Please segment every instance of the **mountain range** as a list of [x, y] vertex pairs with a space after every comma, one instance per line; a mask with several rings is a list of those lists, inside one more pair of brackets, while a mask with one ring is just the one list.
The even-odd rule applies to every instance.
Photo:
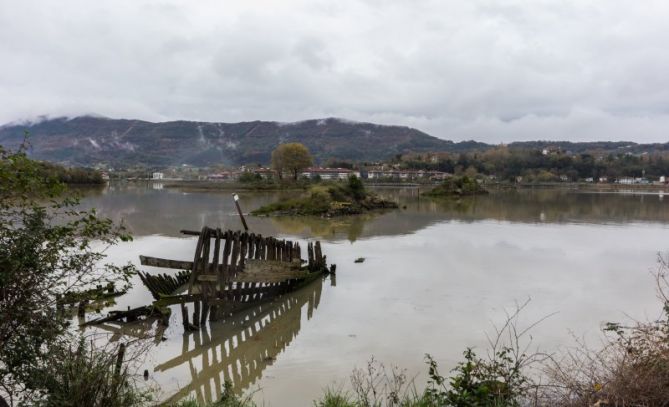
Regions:
[[[23, 123], [11, 123], [0, 127], [0, 145], [14, 149], [22, 142], [25, 132], [29, 132], [30, 154], [33, 158], [74, 166], [90, 166], [99, 165], [121, 168], [138, 166], [159, 167], [187, 164], [200, 167], [218, 164], [233, 165], [256, 163], [268, 165], [273, 148], [284, 142], [301, 142], [309, 148], [317, 162], [322, 163], [330, 159], [373, 162], [409, 152], [460, 152], [490, 149], [495, 145], [472, 141], [455, 142], [441, 139], [409, 127], [382, 125], [331, 118], [288, 123], [261, 121], [226, 123], [175, 121], [155, 123], [141, 120], [115, 119], [92, 116], [82, 116], [71, 118], [55, 118]], [[603, 142], [581, 143], [537, 141], [513, 143], [509, 147], [542, 148], [546, 146], [555, 146], [575, 152], [592, 150], [626, 152], [669, 149], [669, 144], [642, 145], [630, 142]]]

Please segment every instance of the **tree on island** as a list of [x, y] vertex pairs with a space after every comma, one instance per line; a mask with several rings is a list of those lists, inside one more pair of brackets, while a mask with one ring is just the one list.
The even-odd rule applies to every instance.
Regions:
[[292, 174], [294, 180], [297, 180], [299, 172], [313, 165], [313, 159], [307, 147], [300, 143], [286, 143], [278, 146], [272, 153], [272, 168], [277, 172], [280, 179], [282, 178], [284, 172], [288, 172]]

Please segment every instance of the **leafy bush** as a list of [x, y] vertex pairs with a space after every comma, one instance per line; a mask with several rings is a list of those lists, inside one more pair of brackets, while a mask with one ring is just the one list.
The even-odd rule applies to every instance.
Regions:
[[238, 181], [242, 183], [254, 183], [261, 182], [263, 181], [263, 177], [259, 174], [251, 172], [243, 172], [239, 177]]
[[76, 210], [77, 200], [67, 194], [64, 185], [52, 174], [44, 174], [43, 165], [26, 157], [25, 146], [15, 152], [0, 149], [0, 400], [17, 396], [24, 400], [49, 398], [49, 392], [56, 389], [42, 379], [48, 378], [40, 373], [53, 362], [52, 355], [62, 352], [63, 347], [71, 338], [67, 330], [68, 318], [64, 313], [58, 311], [56, 305], [57, 297], [106, 282], [127, 284], [134, 270], [132, 266], [118, 267], [111, 265], [98, 267], [106, 255], [92, 247], [92, 241], [110, 245], [122, 240], [130, 239], [122, 226], [114, 225], [111, 220], [98, 217], [95, 211]]
[[656, 321], [636, 322], [628, 326], [617, 323], [609, 323], [603, 328], [606, 335], [604, 346], [596, 350], [591, 350], [583, 343], [578, 343], [576, 348], [568, 352], [560, 358], [551, 359], [546, 369], [549, 382], [542, 390], [544, 405], [575, 406], [601, 404], [616, 406], [669, 406], [669, 281], [667, 277], [668, 264], [667, 258], [659, 256], [659, 269], [656, 276], [659, 297], [663, 303], [663, 316]]
[[96, 407], [122, 407], [143, 406], [150, 399], [148, 393], [138, 391], [133, 384], [127, 370], [117, 365], [117, 347], [101, 350], [88, 347], [82, 339], [75, 348], [65, 346], [50, 346], [50, 352], [48, 360], [40, 370], [35, 372], [34, 380], [40, 382], [44, 396], [34, 401], [34, 406], [49, 407], [77, 407], [81, 406]]
[[475, 180], [477, 179], [466, 176], [454, 176], [446, 179], [443, 183], [426, 193], [426, 195], [438, 197], [441, 196], [461, 196], [482, 194], [486, 194], [488, 192]]

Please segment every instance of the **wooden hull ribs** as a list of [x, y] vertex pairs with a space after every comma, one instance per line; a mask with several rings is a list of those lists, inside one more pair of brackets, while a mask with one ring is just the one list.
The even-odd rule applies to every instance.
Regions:
[[[299, 288], [325, 273], [334, 272], [335, 265], [328, 269], [326, 258], [322, 253], [320, 242], [308, 243], [306, 260], [301, 259], [302, 251], [299, 243], [245, 232], [206, 227], [199, 231], [181, 231], [185, 234], [199, 236], [192, 261], [178, 261], [145, 256], [140, 256], [141, 265], [182, 270], [174, 275], [163, 273], [154, 275], [140, 271], [138, 276], [154, 296], [154, 308], [163, 309], [170, 305], [180, 304], [185, 328], [189, 331], [209, 320], [220, 319], [247, 307]], [[185, 303], [194, 303], [191, 323]]]

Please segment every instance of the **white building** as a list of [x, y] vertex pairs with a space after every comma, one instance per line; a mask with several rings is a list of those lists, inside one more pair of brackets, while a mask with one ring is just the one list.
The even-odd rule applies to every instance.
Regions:
[[368, 179], [388, 179], [411, 180], [421, 179], [442, 180], [451, 175], [445, 172], [435, 171], [413, 170], [368, 170]]
[[157, 180], [162, 180], [164, 178], [164, 174], [161, 172], [153, 172], [152, 177], [152, 179]]
[[348, 179], [351, 175], [355, 175], [356, 177], [360, 177], [360, 172], [344, 168], [327, 168], [313, 167], [305, 169], [300, 175], [303, 177], [312, 178], [319, 176], [321, 179], [326, 180], [340, 179], [343, 180]]

